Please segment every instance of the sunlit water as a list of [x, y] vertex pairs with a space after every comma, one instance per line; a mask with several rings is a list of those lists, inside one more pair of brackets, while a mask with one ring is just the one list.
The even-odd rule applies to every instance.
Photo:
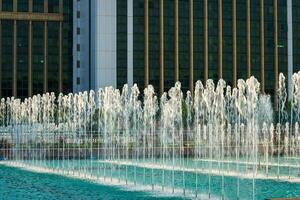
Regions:
[[183, 199], [178, 197], [171, 197], [157, 196], [154, 194], [136, 191], [130, 191], [118, 187], [102, 185], [87, 181], [69, 178], [61, 176], [45, 173], [36, 173], [12, 167], [7, 167], [0, 164], [0, 200], [37, 200], [41, 199], [46, 200], [69, 200], [108, 200], [119, 199], [124, 200], [133, 199], [150, 199], [148, 200], [157, 199], [166, 199], [164, 200], [173, 199]]
[[[107, 186], [87, 180], [74, 179], [72, 178], [46, 173], [41, 173], [31, 172], [17, 168], [0, 165], [0, 199], [184, 199], [184, 197], [167, 197], [161, 193], [157, 194], [150, 191], [146, 192], [136, 191], [131, 191], [127, 188], [116, 186]], [[266, 180], [256, 179], [256, 199], [277, 198], [300, 197], [300, 184], [280, 181]], [[236, 199], [236, 189], [237, 179], [234, 177], [225, 177], [225, 199]], [[243, 191], [240, 196], [240, 199], [252, 199], [252, 179], [240, 179], [240, 190]], [[221, 187], [221, 176], [212, 176], [212, 199], [220, 199], [222, 194]], [[208, 176], [204, 174], [199, 173], [199, 192], [204, 193], [208, 193]], [[194, 175], [187, 172], [187, 188], [190, 186], [194, 187]], [[129, 177], [133, 177], [133, 167], [129, 167]], [[143, 168], [138, 168], [137, 171], [141, 178], [143, 172]], [[159, 170], [155, 172], [157, 180], [161, 176], [161, 172]], [[97, 173], [96, 166], [97, 166], [96, 161], [94, 165], [95, 169], [94, 173]], [[167, 177], [170, 177], [171, 173], [170, 171], [166, 173]], [[180, 172], [175, 175], [180, 180]], [[143, 180], [139, 180], [138, 185], [142, 185]], [[124, 177], [124, 170], [121, 166], [121, 172]], [[132, 182], [134, 178], [130, 178]], [[180, 181], [176, 183], [180, 185]], [[130, 183], [134, 187], [133, 182]]]

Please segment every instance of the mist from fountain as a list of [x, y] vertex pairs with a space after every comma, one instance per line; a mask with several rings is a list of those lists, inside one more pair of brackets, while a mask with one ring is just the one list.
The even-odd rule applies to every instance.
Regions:
[[153, 190], [169, 191], [173, 193], [179, 190], [185, 195], [189, 194], [197, 197], [201, 192], [203, 174], [207, 175], [207, 197], [212, 197], [215, 185], [215, 177], [220, 176], [220, 197], [225, 198], [225, 178], [229, 176], [236, 177], [236, 197], [240, 198], [240, 179], [251, 179], [253, 190], [252, 196], [255, 200], [256, 179], [267, 179], [300, 182], [300, 135], [299, 131], [300, 109], [300, 71], [292, 76], [292, 100], [288, 103], [284, 74], [279, 74], [278, 99], [278, 112], [274, 112], [270, 96], [260, 92], [260, 84], [254, 77], [244, 80], [238, 80], [237, 88], [231, 88], [222, 78], [216, 84], [210, 79], [204, 84], [200, 81], [195, 82], [195, 90], [184, 95], [179, 81], [158, 99], [152, 85], [144, 89], [142, 96], [136, 83], [130, 88], [125, 84], [121, 92], [113, 87], [100, 88], [97, 92], [92, 91], [66, 95], [60, 94], [56, 97], [53, 93], [38, 95], [21, 100], [13, 97], [0, 100], [0, 140], [3, 144], [0, 149], [0, 157], [4, 158], [6, 163], [23, 167], [37, 167], [67, 175], [74, 175], [90, 179], [101, 179], [105, 181], [136, 185], [148, 186]]

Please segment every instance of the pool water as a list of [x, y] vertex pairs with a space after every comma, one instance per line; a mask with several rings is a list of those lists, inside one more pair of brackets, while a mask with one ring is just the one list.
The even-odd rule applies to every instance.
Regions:
[[[152, 185], [151, 181], [154, 177], [156, 188], [162, 184], [162, 172], [164, 172], [165, 181], [164, 186], [172, 188], [172, 171], [168, 170], [153, 169], [153, 171], [137, 166], [114, 165], [111, 163], [105, 163], [98, 161], [91, 162], [86, 160], [80, 161], [76, 161], [64, 163], [56, 161], [45, 161], [41, 162], [41, 166], [48, 168], [54, 167], [63, 168], [67, 171], [70, 169], [83, 172], [87, 169], [87, 173], [100, 177], [106, 176], [108, 180], [111, 176], [116, 179], [120, 178], [124, 181], [126, 177], [133, 187], [128, 189], [121, 187], [103, 185], [79, 179], [75, 179], [58, 175], [43, 173], [35, 173], [13, 167], [9, 167], [0, 165], [0, 200], [3, 199], [181, 199], [184, 197], [169, 197], [155, 194], [154, 192], [129, 191], [136, 188], [132, 183], [136, 181], [138, 185]], [[237, 192], [239, 195], [239, 199], [246, 200], [253, 199], [253, 184], [252, 179], [242, 178], [237, 178], [233, 176], [224, 176], [222, 181], [222, 176], [218, 175], [210, 175], [202, 173], [198, 173], [196, 178], [195, 173], [189, 172], [184, 173], [185, 183], [184, 187], [188, 190], [195, 191], [195, 180], [198, 179], [197, 190], [200, 194], [208, 194], [210, 190], [212, 199], [221, 199], [223, 193], [225, 199], [237, 199]], [[256, 179], [254, 190], [255, 199], [261, 200], [273, 198], [293, 198], [300, 197], [300, 183], [281, 181], [269, 179]], [[175, 175], [175, 188], [183, 188], [182, 172], [176, 170]], [[222, 188], [223, 181], [224, 187]]]
[[156, 199], [183, 199], [179, 197], [174, 197], [156, 196], [150, 193], [134, 191], [122, 190], [122, 188], [111, 186], [107, 186], [76, 179], [69, 178], [57, 175], [42, 173], [35, 173], [13, 167], [8, 167], [0, 164], [0, 200], [34, 200], [38, 199], [49, 200], [55, 199], [66, 200], [70, 199], [75, 200], [111, 200], [118, 199], [122, 200], [133, 199], [145, 199], [149, 200]]

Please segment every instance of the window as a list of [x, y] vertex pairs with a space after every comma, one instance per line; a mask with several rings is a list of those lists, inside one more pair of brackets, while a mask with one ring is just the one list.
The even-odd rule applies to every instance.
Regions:
[[19, 0], [17, 1], [18, 5], [17, 3], [17, 8], [19, 12], [28, 12], [28, 0]]
[[80, 44], [77, 44], [77, 51], [80, 51]]
[[77, 60], [77, 68], [80, 68], [80, 60]]
[[2, 10], [5, 11], [13, 11], [13, 1], [11, 0], [2, 0]]
[[77, 85], [80, 85], [80, 77], [77, 77], [76, 81]]
[[77, 18], [80, 18], [80, 11], [77, 11]]
[[41, 12], [39, 13], [44, 12], [44, 1], [42, 0], [33, 0], [33, 12]]
[[59, 11], [59, 0], [49, 0], [51, 1], [48, 0], [48, 12], [51, 13], [58, 13]]
[[81, 28], [77, 27], [77, 35], [80, 35], [80, 29]]

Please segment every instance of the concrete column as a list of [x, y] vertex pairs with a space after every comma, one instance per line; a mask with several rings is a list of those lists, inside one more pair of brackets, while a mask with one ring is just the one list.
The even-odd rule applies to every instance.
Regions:
[[28, 0], [28, 9], [30, 13], [33, 11], [33, 0]]
[[28, 34], [28, 95], [29, 97], [32, 96], [32, 21], [29, 21]]
[[273, 15], [274, 27], [274, 102], [275, 110], [278, 111], [278, 96], [277, 94], [279, 74], [278, 73], [278, 15], [277, 0], [273, 0], [273, 6], [274, 12], [273, 10], [274, 16]]
[[63, 14], [63, 0], [59, 0], [59, 13], [62, 14]]
[[44, 12], [47, 13], [48, 13], [48, 0], [44, 0]]
[[203, 37], [203, 43], [204, 61], [204, 81], [205, 83], [208, 78], [208, 0], [203, 0], [203, 32], [204, 30]]
[[175, 82], [179, 81], [179, 42], [178, 44], [179, 38], [179, 32], [178, 9], [178, 0], [174, 0], [174, 69], [175, 75], [174, 80]]
[[264, 94], [265, 90], [265, 72], [264, 67], [265, 61], [264, 56], [265, 52], [264, 47], [264, 0], [260, 0], [260, 76], [261, 90]]
[[222, 0], [218, 0], [218, 77], [219, 79], [223, 77], [222, 71], [223, 65], [223, 48], [222, 41], [223, 43], [222, 32]]
[[160, 77], [160, 95], [162, 95], [164, 91], [164, 0], [159, 0], [160, 5], [159, 8], [159, 23], [160, 29], [159, 27], [160, 43]]
[[13, 12], [17, 12], [17, 0], [13, 0]]
[[251, 24], [250, 11], [250, 0], [246, 0], [246, 44], [247, 64], [246, 63], [247, 69], [247, 77], [248, 79], [251, 75], [251, 37], [251, 29], [250, 22]]
[[236, 0], [232, 0], [232, 86], [235, 87], [237, 86], [237, 33], [236, 35], [237, 30], [236, 21]]
[[288, 48], [287, 46], [288, 52], [288, 78], [288, 99], [291, 100], [292, 98], [292, 83], [293, 65], [293, 23], [292, 4], [292, 0], [287, 0], [287, 16], [288, 36], [287, 42]]
[[194, 90], [194, 48], [193, 44], [194, 42], [193, 33], [194, 35], [193, 30], [194, 23], [193, 20], [193, 0], [190, 0], [189, 3], [190, 7], [189, 12], [190, 10], [189, 17], [189, 22], [190, 20], [189, 27], [190, 40], [189, 49], [190, 47], [189, 52], [190, 57], [189, 59], [190, 63], [189, 70], [189, 89], [192, 94], [193, 94]]
[[43, 80], [43, 91], [45, 94], [48, 90], [48, 23], [46, 20], [44, 23], [44, 68], [43, 75], [44, 73]]
[[148, 0], [144, 0], [144, 86], [147, 87], [149, 83], [149, 45], [148, 47], [149, 43], [148, 35], [149, 33], [149, 26], [148, 21], [149, 15], [148, 4]]
[[12, 81], [12, 95], [15, 97], [17, 97], [17, 22], [18, 21], [14, 20], [13, 27], [13, 58]]

